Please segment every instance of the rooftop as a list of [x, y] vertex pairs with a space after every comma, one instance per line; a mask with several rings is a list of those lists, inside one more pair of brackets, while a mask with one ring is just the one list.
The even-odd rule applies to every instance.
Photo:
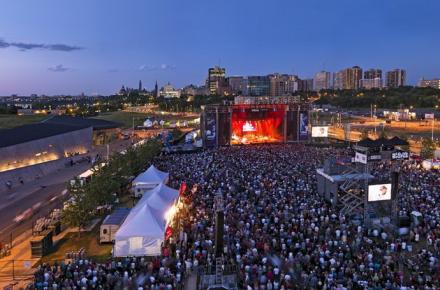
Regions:
[[54, 116], [44, 121], [45, 123], [52, 124], [72, 125], [77, 126], [79, 125], [84, 126], [90, 126], [94, 129], [92, 130], [111, 129], [116, 128], [120, 126], [118, 123], [110, 121], [92, 118], [87, 118], [67, 116], [61, 115], [63, 116]]
[[40, 139], [45, 138], [78, 130], [86, 128], [91, 127], [90, 125], [69, 125], [46, 123], [39, 123], [31, 124], [20, 126], [13, 128], [0, 130], [0, 148], [11, 146]]

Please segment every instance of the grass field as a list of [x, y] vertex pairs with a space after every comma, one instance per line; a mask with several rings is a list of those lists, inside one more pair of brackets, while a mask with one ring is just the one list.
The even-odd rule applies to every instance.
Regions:
[[21, 116], [9, 114], [0, 114], [0, 129], [7, 129], [23, 125], [39, 122], [47, 118], [49, 116], [45, 115], [23, 115]]
[[121, 124], [125, 128], [129, 128], [133, 126], [133, 121], [135, 126], [139, 126], [143, 124], [144, 120], [147, 118], [151, 118], [160, 119], [166, 121], [189, 120], [191, 120], [191, 118], [168, 114], [163, 115], [159, 113], [140, 113], [121, 111], [116, 112], [102, 113], [98, 116], [93, 118], [106, 120], [116, 122]]
[[81, 232], [81, 236], [76, 232], [69, 233], [56, 244], [56, 246], [50, 254], [45, 256], [41, 259], [41, 263], [65, 260], [64, 259], [67, 252], [74, 251], [78, 251], [82, 248], [84, 248], [86, 257], [95, 261], [100, 262], [104, 262], [111, 257], [112, 244], [100, 244], [98, 240], [99, 238], [99, 225], [96, 225], [92, 231], [88, 232]]

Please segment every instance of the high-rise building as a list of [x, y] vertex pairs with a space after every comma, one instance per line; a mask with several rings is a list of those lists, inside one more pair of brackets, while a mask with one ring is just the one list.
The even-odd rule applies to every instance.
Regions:
[[253, 96], [268, 96], [270, 93], [270, 80], [268, 76], [249, 76], [248, 79], [248, 95]]
[[380, 69], [370, 69], [364, 72], [364, 77], [360, 82], [360, 88], [369, 89], [380, 88], [383, 86], [382, 75], [382, 70]]
[[304, 92], [308, 92], [313, 91], [313, 79], [301, 79], [303, 80], [299, 80], [298, 85], [298, 91]]
[[142, 82], [143, 81], [139, 80], [139, 86], [138, 90], [139, 92], [142, 91], [143, 87], [142, 86]]
[[326, 89], [330, 89], [331, 87], [331, 72], [321, 71], [317, 73], [316, 72], [314, 79], [313, 89], [316, 91], [324, 90]]
[[373, 89], [382, 88], [382, 79], [380, 78], [375, 78], [373, 79], [364, 79], [360, 80], [360, 88], [367, 89]]
[[335, 88], [340, 89], [347, 89], [349, 90], [358, 89], [360, 85], [360, 81], [362, 78], [362, 70], [359, 66], [355, 66], [353, 67], [344, 69], [335, 74]]
[[406, 71], [402, 69], [395, 69], [387, 72], [387, 87], [390, 88], [395, 88], [403, 86], [407, 85], [406, 84]]
[[358, 89], [360, 84], [360, 80], [362, 79], [362, 70], [360, 67], [356, 66], [354, 66], [354, 67], [346, 69], [346, 75], [347, 73], [346, 80], [346, 88], [349, 89]]
[[289, 75], [288, 78], [288, 90], [289, 94], [291, 94], [296, 93], [299, 89], [299, 80], [298, 76], [294, 75]]
[[242, 76], [232, 76], [227, 78], [228, 85], [230, 90], [232, 94], [239, 95], [239, 94], [244, 95], [248, 94], [247, 93], [247, 79]]
[[218, 66], [216, 66], [212, 68], [209, 68], [208, 73], [207, 86], [209, 89], [209, 93], [212, 95], [218, 94], [219, 95], [223, 94], [224, 91], [227, 86], [227, 84], [225, 76], [225, 68], [222, 68]]
[[289, 94], [288, 79], [288, 75], [282, 74], [284, 75], [277, 74], [273, 74], [268, 76], [270, 81], [270, 91], [269, 95], [272, 96], [284, 96]]
[[375, 79], [377, 78], [382, 79], [382, 70], [380, 69], [369, 69], [364, 72], [364, 79]]
[[429, 80], [421, 79], [418, 83], [418, 87], [429, 87], [433, 88], [440, 89], [440, 78], [438, 79], [433, 79]]
[[339, 72], [334, 73], [333, 78], [333, 88], [336, 89], [344, 89], [344, 73], [343, 71], [339, 71]]

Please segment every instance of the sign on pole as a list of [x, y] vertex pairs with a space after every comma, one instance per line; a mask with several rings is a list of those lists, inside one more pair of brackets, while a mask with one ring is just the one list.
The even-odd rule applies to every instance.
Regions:
[[404, 160], [409, 159], [409, 152], [403, 151], [396, 151], [391, 154], [391, 159], [394, 160]]
[[434, 113], [425, 113], [425, 119], [434, 119]]
[[362, 164], [367, 164], [367, 155], [365, 154], [361, 154], [363, 153], [356, 152], [355, 155], [355, 162], [364, 163]]

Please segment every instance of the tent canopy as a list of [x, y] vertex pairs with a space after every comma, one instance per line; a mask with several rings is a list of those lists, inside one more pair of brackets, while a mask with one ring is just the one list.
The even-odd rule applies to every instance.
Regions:
[[151, 183], [155, 183], [157, 184], [165, 182], [168, 178], [169, 174], [165, 172], [159, 170], [153, 165], [151, 165], [146, 171], [140, 174], [133, 180], [133, 184]]
[[160, 205], [163, 205], [167, 207], [171, 205], [178, 196], [179, 194], [178, 190], [172, 189], [174, 188], [169, 187], [162, 183], [161, 182], [158, 186], [153, 189], [146, 192], [145, 192], [144, 196], [146, 196], [147, 202], [147, 203], [155, 208], [160, 208]]
[[162, 242], [164, 238], [166, 227], [165, 215], [172, 206], [175, 200], [178, 196], [178, 191], [160, 183], [157, 187], [145, 193], [127, 217], [115, 235], [115, 241], [114, 256], [118, 257], [131, 256], [155, 256], [160, 255]]

